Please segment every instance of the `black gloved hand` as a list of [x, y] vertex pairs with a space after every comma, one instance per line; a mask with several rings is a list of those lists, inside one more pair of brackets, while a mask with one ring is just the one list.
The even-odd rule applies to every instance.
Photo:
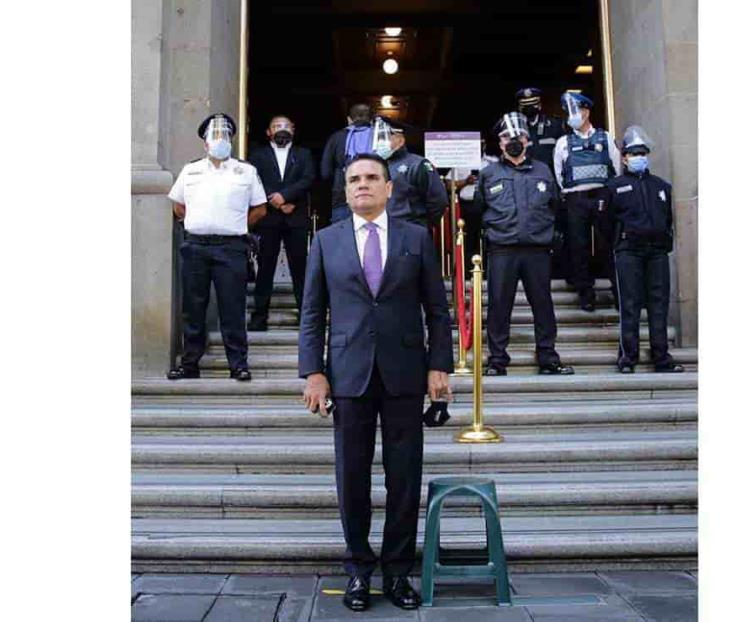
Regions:
[[448, 401], [432, 401], [430, 406], [424, 413], [423, 417], [425, 425], [428, 427], [439, 427], [444, 426], [446, 422], [451, 418], [447, 410], [448, 405]]

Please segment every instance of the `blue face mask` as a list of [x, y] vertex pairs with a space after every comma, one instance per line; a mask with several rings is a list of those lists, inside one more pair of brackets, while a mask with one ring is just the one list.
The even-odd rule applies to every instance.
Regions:
[[648, 157], [645, 155], [639, 155], [637, 156], [631, 156], [627, 158], [627, 167], [630, 172], [638, 174], [648, 169]]
[[391, 156], [394, 151], [389, 144], [380, 144], [376, 149], [376, 154], [382, 158], [387, 160]]
[[219, 139], [213, 142], [208, 140], [208, 151], [209, 155], [218, 160], [223, 160], [228, 158], [231, 153], [231, 142], [224, 139]]

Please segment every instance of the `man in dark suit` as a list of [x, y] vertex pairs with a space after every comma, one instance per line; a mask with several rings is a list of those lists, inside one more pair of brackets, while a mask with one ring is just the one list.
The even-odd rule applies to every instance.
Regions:
[[[426, 228], [387, 215], [385, 205], [393, 190], [385, 160], [374, 154], [360, 154], [350, 162], [345, 171], [346, 197], [354, 216], [319, 231], [311, 247], [301, 319], [299, 347], [299, 376], [307, 379], [304, 397], [307, 407], [326, 416], [325, 399], [332, 394], [335, 401], [334, 420], [337, 492], [347, 548], [343, 566], [351, 577], [344, 598], [345, 605], [356, 612], [366, 609], [369, 603], [369, 581], [377, 561], [368, 541], [371, 517], [370, 484], [378, 414], [381, 419], [383, 455], [387, 496], [381, 559], [385, 593], [396, 606], [414, 610], [422, 602], [407, 578], [414, 563], [422, 470], [424, 393], [434, 400], [451, 398], [447, 374], [453, 371], [452, 340], [447, 301], [434, 246]], [[328, 358], [324, 363], [327, 314], [329, 311]], [[422, 308], [426, 317], [428, 341], [425, 345]]]
[[249, 160], [256, 168], [264, 186], [268, 199], [266, 216], [256, 222], [254, 229], [260, 237], [259, 265], [254, 294], [255, 307], [248, 327], [249, 331], [267, 331], [268, 312], [273, 288], [273, 280], [281, 243], [284, 243], [293, 284], [293, 289], [298, 309], [302, 309], [302, 300], [307, 254], [307, 237], [310, 224], [307, 195], [315, 178], [315, 169], [311, 153], [308, 149], [293, 145], [294, 125], [287, 116], [277, 115], [271, 119], [267, 133], [269, 144], [252, 149]]

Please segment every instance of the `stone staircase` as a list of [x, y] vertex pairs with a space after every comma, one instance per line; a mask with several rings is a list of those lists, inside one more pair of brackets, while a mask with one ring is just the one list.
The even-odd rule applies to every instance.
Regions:
[[[453, 433], [471, 421], [472, 378], [451, 377], [455, 401], [447, 427], [425, 430], [424, 485], [432, 477], [452, 473], [484, 474], [495, 480], [500, 500], [506, 550], [512, 568], [541, 569], [617, 567], [691, 568], [697, 564], [697, 350], [675, 347], [672, 354], [687, 367], [687, 373], [672, 375], [650, 373], [648, 350], [634, 376], [616, 373], [617, 319], [607, 282], [601, 282], [596, 313], [577, 311], [577, 296], [557, 280], [552, 285], [559, 329], [557, 346], [564, 362], [576, 367], [575, 377], [545, 377], [534, 374], [532, 314], [520, 289], [513, 314], [509, 376], [484, 378], [484, 420], [504, 434], [504, 444], [462, 445], [452, 442]], [[332, 422], [310, 415], [300, 402], [304, 381], [297, 378], [297, 316], [289, 287], [280, 285], [275, 289], [268, 333], [249, 333], [249, 356], [255, 381], [244, 384], [227, 379], [227, 366], [218, 334], [211, 335], [201, 380], [171, 382], [157, 377], [132, 380], [132, 554], [134, 571], [185, 571], [338, 572], [344, 544], [336, 506]], [[471, 499], [455, 499], [447, 507], [442, 526], [443, 545], [459, 549], [484, 545], [483, 520]], [[379, 445], [373, 470], [373, 523], [371, 541], [379, 546], [385, 497]]]

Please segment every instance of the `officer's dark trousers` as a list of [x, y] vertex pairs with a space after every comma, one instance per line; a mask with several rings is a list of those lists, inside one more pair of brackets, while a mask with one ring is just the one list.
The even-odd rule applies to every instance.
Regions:
[[465, 237], [464, 252], [465, 260], [466, 278], [470, 277], [470, 271], [472, 268], [472, 257], [476, 254], [480, 254], [480, 247], [479, 242], [481, 235], [481, 223], [482, 217], [479, 209], [475, 207], [473, 201], [460, 200], [461, 215], [465, 223]]
[[635, 366], [639, 360], [639, 331], [641, 310], [645, 305], [647, 310], [652, 360], [655, 366], [663, 366], [673, 362], [668, 352], [667, 325], [670, 288], [670, 273], [668, 255], [666, 250], [649, 246], [641, 246], [634, 248], [616, 250], [615, 257], [620, 298], [620, 321], [619, 367], [626, 365]]
[[259, 266], [254, 293], [255, 309], [252, 315], [252, 320], [267, 320], [273, 288], [274, 276], [282, 242], [284, 243], [293, 285], [293, 290], [298, 310], [302, 309], [302, 299], [307, 257], [308, 230], [304, 228], [292, 228], [283, 223], [275, 227], [258, 228], [256, 232], [260, 235], [259, 256]]
[[221, 331], [229, 367], [233, 371], [247, 368], [247, 339], [245, 323], [248, 245], [245, 239], [239, 236], [226, 242], [216, 243], [197, 242], [187, 234], [187, 239], [180, 248], [182, 267], [184, 352], [182, 358], [182, 366], [188, 370], [196, 370], [206, 347], [206, 313], [209, 300], [211, 282], [215, 287]]
[[375, 451], [375, 440], [378, 414], [381, 421], [383, 466], [385, 471], [386, 509], [382, 548], [380, 559], [384, 575], [409, 575], [414, 563], [421, 488], [423, 447], [423, 395], [393, 397], [386, 391], [376, 367], [364, 395], [357, 398], [335, 398], [337, 407], [334, 413], [334, 430], [337, 490], [340, 512], [347, 548], [344, 558], [344, 569], [350, 575], [371, 576], [378, 560], [369, 543], [371, 516], [371, 467]]
[[608, 192], [606, 188], [599, 188], [594, 190], [565, 193], [567, 209], [567, 238], [572, 269], [571, 282], [579, 291], [582, 298], [594, 300], [593, 288], [595, 280], [591, 273], [590, 263], [592, 254], [592, 226], [596, 229], [598, 246], [596, 252], [606, 267], [613, 289], [615, 289], [615, 278], [612, 249], [612, 228], [606, 212], [599, 212], [599, 201], [603, 199], [606, 210], [608, 205]]
[[490, 355], [488, 364], [504, 367], [511, 361], [506, 351], [509, 342], [510, 320], [516, 293], [518, 281], [522, 280], [526, 296], [533, 313], [537, 360], [539, 367], [560, 362], [560, 358], [555, 349], [557, 330], [553, 304], [551, 296], [551, 257], [547, 248], [524, 248], [506, 252], [503, 246], [500, 250], [490, 251], [488, 260], [489, 264], [488, 283], [489, 300], [487, 318], [487, 330]]

